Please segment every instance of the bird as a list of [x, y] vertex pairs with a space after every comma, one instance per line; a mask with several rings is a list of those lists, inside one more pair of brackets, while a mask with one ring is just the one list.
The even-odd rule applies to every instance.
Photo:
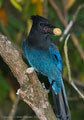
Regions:
[[40, 73], [48, 78], [50, 85], [52, 89], [54, 105], [55, 110], [57, 119], [60, 120], [71, 120], [70, 110], [69, 107], [68, 102], [64, 85], [63, 80], [63, 63], [62, 58], [59, 51], [57, 46], [53, 41], [50, 36], [51, 35], [53, 35], [52, 29], [56, 28], [56, 26], [52, 25], [49, 21], [49, 20], [41, 16], [37, 15], [32, 15], [31, 18], [33, 22], [32, 25], [30, 32], [26, 39], [23, 41], [22, 48], [25, 55], [31, 67], [33, 67], [36, 72], [40, 72]]

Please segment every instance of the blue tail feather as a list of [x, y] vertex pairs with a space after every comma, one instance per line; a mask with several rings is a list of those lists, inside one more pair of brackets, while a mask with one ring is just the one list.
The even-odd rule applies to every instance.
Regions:
[[54, 89], [52, 87], [53, 96], [54, 104], [56, 115], [58, 120], [71, 120], [71, 116], [70, 113], [67, 99], [65, 90], [64, 85], [62, 80], [62, 85], [61, 92], [60, 92], [56, 94], [55, 93]]

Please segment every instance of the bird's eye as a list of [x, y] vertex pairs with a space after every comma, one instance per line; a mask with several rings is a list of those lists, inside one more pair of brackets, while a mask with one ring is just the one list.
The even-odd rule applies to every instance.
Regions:
[[44, 25], [45, 24], [41, 22], [40, 25], [41, 26], [43, 27]]

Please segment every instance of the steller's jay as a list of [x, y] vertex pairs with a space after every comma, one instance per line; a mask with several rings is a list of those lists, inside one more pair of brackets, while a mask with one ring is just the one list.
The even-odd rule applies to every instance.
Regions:
[[24, 40], [23, 45], [23, 50], [30, 65], [38, 72], [39, 72], [45, 76], [47, 76], [50, 84], [52, 85], [53, 96], [55, 109], [58, 120], [71, 120], [71, 118], [68, 103], [66, 95], [64, 86], [62, 77], [63, 71], [63, 64], [61, 56], [57, 47], [52, 41], [50, 37], [49, 38], [49, 34], [54, 34], [51, 32], [51, 28], [55, 28], [55, 26], [51, 25], [49, 21], [46, 19], [40, 16], [36, 15], [37, 16], [32, 16], [31, 18], [33, 21], [32, 27], [28, 37]]

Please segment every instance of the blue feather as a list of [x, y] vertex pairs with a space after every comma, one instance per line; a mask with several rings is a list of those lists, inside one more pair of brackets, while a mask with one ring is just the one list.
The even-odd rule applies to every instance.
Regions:
[[61, 84], [62, 74], [59, 70], [59, 67], [61, 66], [59, 66], [61, 63], [58, 64], [58, 60], [57, 62], [54, 58], [53, 60], [53, 56], [54, 54], [51, 55], [51, 51], [46, 51], [46, 52], [42, 50], [37, 50], [33, 48], [28, 47], [28, 44], [27, 44], [25, 40], [26, 45], [25, 47], [23, 42], [23, 49], [27, 58], [27, 59], [29, 62], [29, 63], [36, 71], [41, 73], [49, 78], [50, 85], [54, 79], [55, 81], [55, 83], [53, 85], [53, 90], [54, 90], [56, 94], [60, 92], [61, 90]]

